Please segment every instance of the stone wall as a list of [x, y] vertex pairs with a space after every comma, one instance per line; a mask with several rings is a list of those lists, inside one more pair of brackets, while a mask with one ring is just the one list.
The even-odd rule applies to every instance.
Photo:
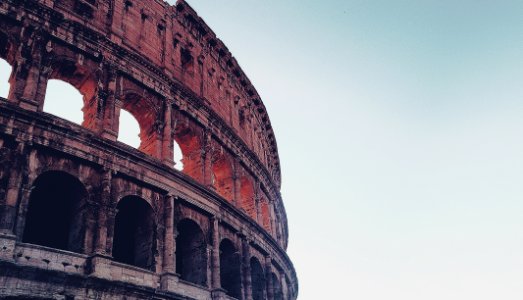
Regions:
[[[235, 299], [221, 285], [228, 277], [239, 282], [240, 290], [234, 294], [237, 299], [253, 299], [251, 260], [255, 256], [262, 264], [264, 283], [263, 296], [267, 299], [296, 299], [298, 286], [293, 266], [285, 252], [288, 237], [286, 217], [280, 193], [280, 174], [277, 150], [269, 119], [258, 95], [225, 46], [183, 0], [172, 7], [160, 0], [8, 0], [0, 2], [0, 57], [12, 66], [9, 97], [0, 101], [0, 263], [0, 297], [29, 296], [45, 299]], [[58, 79], [73, 85], [83, 96], [84, 123], [80, 126], [42, 112], [49, 79]], [[121, 109], [130, 112], [139, 122], [141, 144], [137, 150], [117, 141]], [[196, 257], [187, 252], [191, 239], [177, 239], [179, 222], [190, 220], [202, 235]], [[184, 262], [206, 272], [197, 276], [176, 274], [177, 245], [184, 249]], [[220, 245], [226, 240], [233, 244], [235, 266], [220, 266]], [[183, 152], [183, 172], [173, 169], [173, 147], [176, 142]], [[120, 255], [119, 247], [130, 248], [129, 257]], [[240, 270], [231, 276], [228, 270]]]

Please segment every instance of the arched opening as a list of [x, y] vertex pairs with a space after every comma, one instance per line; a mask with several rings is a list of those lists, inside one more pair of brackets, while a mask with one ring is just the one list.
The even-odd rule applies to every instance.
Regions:
[[133, 116], [132, 114], [122, 108], [120, 111], [118, 136], [117, 140], [130, 146], [135, 148], [139, 148], [141, 143], [140, 138], [140, 126], [137, 120]]
[[44, 112], [49, 113], [79, 125], [82, 125], [84, 121], [84, 115], [82, 110], [84, 105], [83, 96], [74, 86], [64, 81], [52, 79], [48, 81], [43, 109]]
[[233, 170], [230, 162], [225, 155], [220, 155], [212, 164], [212, 183], [218, 194], [219, 194], [227, 200], [232, 202], [233, 196], [233, 188], [234, 184], [233, 175]]
[[274, 300], [284, 300], [283, 295], [282, 287], [278, 277], [277, 278], [276, 274], [272, 273], [271, 275], [274, 294]]
[[10, 86], [9, 79], [11, 75], [12, 69], [11, 65], [5, 60], [1, 58], [0, 59], [0, 97], [3, 98], [7, 99], [9, 92]]
[[264, 271], [259, 261], [256, 257], [252, 257], [250, 261], [251, 277], [252, 292], [252, 296], [253, 300], [265, 300], [265, 287], [266, 285]]
[[116, 213], [113, 242], [113, 256], [114, 260], [127, 264], [154, 271], [155, 264], [154, 253], [156, 250], [156, 233], [154, 219], [154, 213], [150, 205], [142, 198], [135, 196], [126, 196], [120, 200], [117, 206], [118, 213]]
[[221, 286], [226, 292], [230, 296], [239, 299], [241, 298], [241, 282], [240, 263], [240, 259], [239, 254], [234, 245], [230, 240], [224, 239], [220, 244], [220, 272]]
[[36, 179], [30, 196], [23, 237], [23, 242], [76, 252], [80, 253], [84, 251], [84, 245], [87, 191], [81, 182], [73, 176], [61, 171], [50, 171], [42, 174]]
[[175, 130], [175, 142], [179, 145], [180, 149], [183, 154], [181, 161], [183, 165], [183, 172], [198, 181], [203, 182], [203, 167], [201, 145], [200, 140], [197, 134], [186, 124], [181, 125], [179, 124]]
[[12, 67], [6, 60], [8, 55], [9, 47], [9, 42], [8, 37], [4, 34], [0, 32], [0, 97], [7, 99], [9, 94], [10, 84], [9, 80], [12, 72]]
[[65, 52], [63, 56], [59, 56], [53, 59], [52, 70], [47, 83], [45, 97], [43, 107], [43, 111], [57, 116], [90, 129], [96, 129], [96, 117], [98, 106], [97, 98], [98, 82], [94, 71], [98, 67], [97, 64], [89, 60], [79, 61], [74, 54]]
[[178, 233], [176, 240], [176, 272], [180, 275], [180, 279], [199, 285], [205, 286], [207, 282], [207, 247], [203, 233], [199, 226], [192, 220], [185, 219], [179, 222], [177, 227]]
[[183, 171], [184, 167], [183, 161], [183, 154], [181, 149], [178, 143], [174, 140], [173, 141], [173, 160], [175, 164], [174, 167], [176, 169], [179, 171]]
[[256, 205], [254, 197], [254, 187], [251, 179], [245, 176], [241, 178], [240, 183], [241, 188], [240, 189], [240, 205], [247, 213], [251, 217], [256, 220], [257, 218], [257, 212]]
[[[161, 145], [160, 141], [161, 133], [161, 123], [159, 119], [159, 111], [157, 111], [157, 105], [154, 104], [154, 98], [146, 98], [140, 93], [134, 90], [124, 92], [123, 103], [120, 113], [121, 114], [125, 115], [124, 111], [128, 112], [138, 124], [139, 145], [137, 148], [141, 151], [156, 158], [160, 158], [161, 150]], [[135, 134], [135, 125], [133, 125], [133, 131], [131, 134]], [[134, 145], [136, 145], [136, 141], [133, 136], [134, 141]]]

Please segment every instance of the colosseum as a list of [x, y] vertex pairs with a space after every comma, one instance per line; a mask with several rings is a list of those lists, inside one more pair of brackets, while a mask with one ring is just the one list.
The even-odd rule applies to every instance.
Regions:
[[[287, 219], [280, 192], [280, 165], [274, 133], [265, 107], [255, 89], [225, 45], [187, 3], [180, 0], [173, 6], [161, 0], [1, 0], [0, 5], [0, 58], [12, 67], [7, 96], [0, 101], [0, 299], [219, 299], [276, 300], [297, 298], [298, 284], [293, 265], [286, 253], [288, 236]], [[83, 122], [78, 125], [43, 110], [49, 80], [60, 80], [75, 88], [82, 96]], [[136, 149], [118, 141], [120, 117], [123, 110], [133, 116], [139, 125], [140, 144]], [[174, 153], [177, 146], [182, 151], [183, 171], [175, 167]]]

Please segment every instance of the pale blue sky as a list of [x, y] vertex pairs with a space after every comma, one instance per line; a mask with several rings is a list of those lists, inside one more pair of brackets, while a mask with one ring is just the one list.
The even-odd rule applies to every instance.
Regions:
[[256, 87], [269, 112], [278, 143], [282, 167], [283, 186], [282, 191], [288, 214], [290, 233], [289, 254], [295, 264], [300, 282], [299, 300], [341, 299], [356, 300], [460, 300], [523, 299], [523, 96], [523, 1], [317, 1], [187, 0], [226, 44]]
[[290, 232], [289, 254], [295, 263], [300, 282], [300, 300], [337, 299], [374, 300], [393, 299], [404, 300], [523, 299], [523, 90], [523, 1], [298, 1], [188, 0], [191, 5], [226, 44], [256, 87], [268, 109], [277, 138], [282, 166], [283, 185], [282, 192], [288, 213]]

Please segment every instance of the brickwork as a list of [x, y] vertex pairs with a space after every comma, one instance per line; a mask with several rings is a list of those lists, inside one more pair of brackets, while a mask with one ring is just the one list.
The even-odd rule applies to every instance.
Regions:
[[[265, 108], [256, 91], [226, 47], [188, 4], [180, 0], [173, 7], [160, 0], [5, 0], [0, 3], [0, 57], [12, 66], [8, 99], [0, 98], [0, 275], [0, 297], [32, 297], [36, 299], [297, 299], [298, 284], [293, 265], [285, 253], [288, 235], [286, 216], [280, 193], [280, 171], [276, 142]], [[42, 112], [48, 81], [53, 79], [67, 82], [79, 91], [83, 98], [83, 123], [78, 125]], [[137, 150], [117, 141], [120, 110], [128, 111], [138, 122], [140, 127], [140, 144]], [[173, 152], [175, 142], [182, 151], [183, 171], [174, 168]]]

